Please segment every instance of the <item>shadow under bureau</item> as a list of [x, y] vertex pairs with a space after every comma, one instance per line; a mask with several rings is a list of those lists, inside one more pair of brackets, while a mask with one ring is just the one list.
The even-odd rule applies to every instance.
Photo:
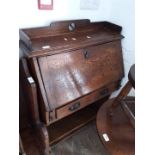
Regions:
[[20, 61], [20, 79], [22, 79], [22, 86], [24, 95], [29, 107], [29, 112], [32, 124], [38, 139], [40, 151], [45, 155], [49, 155], [49, 146], [57, 142], [63, 138], [70, 135], [75, 131], [95, 118], [98, 110], [102, 103], [106, 101], [112, 93], [120, 87], [120, 82], [124, 75], [121, 41], [123, 37], [121, 34], [122, 27], [108, 22], [91, 22], [87, 19], [78, 20], [54, 22], [46, 27], [32, 28], [20, 29], [20, 47], [23, 52], [23, 56]]

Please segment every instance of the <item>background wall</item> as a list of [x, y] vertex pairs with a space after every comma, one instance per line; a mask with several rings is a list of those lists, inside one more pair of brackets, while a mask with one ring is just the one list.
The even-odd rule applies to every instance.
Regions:
[[[100, 5], [98, 9], [96, 10], [80, 10], [80, 0], [53, 0], [54, 4], [54, 9], [49, 11], [43, 10], [39, 10], [38, 7], [38, 0], [27, 0], [23, 1], [20, 1], [20, 19], [18, 19], [18, 22], [19, 28], [32, 27], [40, 26], [49, 25], [50, 22], [55, 21], [61, 20], [78, 19], [86, 18], [91, 20], [92, 21], [104, 21], [104, 20], [112, 22], [122, 26], [123, 28], [122, 34], [126, 37], [122, 41], [123, 55], [124, 59], [125, 71], [125, 77], [123, 80], [122, 84], [124, 85], [124, 84], [127, 80], [127, 75], [130, 67], [135, 61], [135, 49], [134, 30], [134, 0], [100, 0]], [[134, 91], [132, 91], [131, 94], [134, 95]], [[113, 94], [115, 95], [119, 92], [115, 93]]]
[[93, 21], [107, 20], [110, 14], [111, 7], [110, 6], [109, 0], [100, 0], [100, 6], [98, 10], [80, 10], [80, 0], [53, 0], [54, 4], [54, 9], [49, 11], [43, 10], [38, 10], [38, 0], [24, 0], [26, 1], [21, 1], [20, 8], [21, 18], [19, 21], [19, 27], [31, 27], [48, 25], [51, 21], [60, 20], [74, 19], [87, 18], [91, 19]]

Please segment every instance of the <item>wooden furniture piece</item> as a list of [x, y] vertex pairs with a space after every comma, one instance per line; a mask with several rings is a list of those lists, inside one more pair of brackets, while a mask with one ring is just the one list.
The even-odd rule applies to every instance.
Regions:
[[97, 112], [101, 104], [108, 99], [111, 93], [119, 88], [121, 80], [124, 75], [121, 40], [124, 37], [120, 34], [122, 29], [120, 26], [107, 22], [100, 22], [92, 23], [88, 19], [84, 20], [79, 20], [56, 22], [50, 24], [50, 26], [37, 28], [20, 29], [20, 47], [23, 51], [24, 55], [20, 62], [20, 74], [22, 81], [22, 85], [25, 96], [25, 99], [29, 105], [31, 120], [39, 141], [42, 154], [49, 155], [49, 146], [67, 136], [87, 123], [95, 118]]
[[20, 134], [19, 136], [19, 155], [26, 155], [23, 145], [22, 140]]
[[135, 98], [133, 97], [127, 97], [127, 95], [133, 86], [134, 88], [135, 86], [135, 66], [133, 65], [130, 70], [128, 75], [129, 79], [127, 83], [123, 88], [120, 93], [117, 97], [109, 100], [104, 104], [102, 105], [97, 114], [97, 120], [96, 118], [97, 123], [97, 127], [99, 135], [100, 138], [110, 155], [134, 155], [135, 153]]

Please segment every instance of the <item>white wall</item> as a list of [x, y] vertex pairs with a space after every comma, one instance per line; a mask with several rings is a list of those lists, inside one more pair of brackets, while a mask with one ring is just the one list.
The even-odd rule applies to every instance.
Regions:
[[[108, 20], [112, 22], [122, 26], [123, 28], [122, 34], [123, 34], [125, 38], [122, 41], [123, 56], [124, 60], [125, 72], [125, 77], [122, 82], [122, 85], [124, 85], [128, 79], [127, 74], [128, 76], [128, 72], [131, 66], [131, 65], [135, 63], [135, 33], [134, 26], [135, 22], [134, 15], [134, 0], [107, 0], [111, 3], [110, 7], [111, 7], [109, 16]], [[130, 95], [134, 95], [134, 90], [132, 90], [130, 94]]]
[[38, 3], [37, 5], [38, 0], [24, 0], [26, 1], [21, 1], [20, 8], [20, 19], [18, 19], [19, 23], [18, 23], [20, 28], [29, 27], [42, 26], [47, 25], [52, 21], [58, 20], [77, 19], [87, 18], [93, 20], [91, 21], [96, 21], [107, 20], [110, 13], [110, 5], [109, 0], [100, 0], [100, 6], [98, 10], [91, 10], [93, 11], [87, 10], [80, 10], [80, 0], [53, 0], [54, 4], [54, 9], [49, 11], [50, 10], [39, 10], [38, 7]]
[[[20, 8], [20, 19], [18, 19], [18, 22], [19, 28], [32, 27], [40, 26], [49, 25], [50, 22], [54, 21], [72, 19], [81, 19], [86, 18], [91, 20], [92, 21], [104, 21], [104, 20], [112, 22], [122, 26], [123, 28], [122, 34], [126, 37], [122, 41], [123, 55], [124, 59], [125, 71], [125, 75], [126, 75], [123, 81], [124, 85], [127, 80], [127, 76], [130, 66], [135, 62], [134, 39], [134, 0], [100, 0], [100, 5], [98, 10], [80, 10], [80, 0], [53, 0], [54, 4], [54, 9], [49, 11], [43, 10], [39, 10], [37, 4], [38, 0], [24, 0], [26, 1], [21, 1]], [[133, 93], [131, 94], [134, 94], [134, 90]]]

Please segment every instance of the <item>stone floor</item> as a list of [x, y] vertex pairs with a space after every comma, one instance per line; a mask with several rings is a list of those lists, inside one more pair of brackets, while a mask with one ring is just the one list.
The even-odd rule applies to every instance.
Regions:
[[54, 146], [52, 148], [52, 155], [107, 155], [105, 150], [98, 136], [96, 128], [95, 122], [93, 122], [82, 128], [78, 131], [71, 137], [60, 142]]

